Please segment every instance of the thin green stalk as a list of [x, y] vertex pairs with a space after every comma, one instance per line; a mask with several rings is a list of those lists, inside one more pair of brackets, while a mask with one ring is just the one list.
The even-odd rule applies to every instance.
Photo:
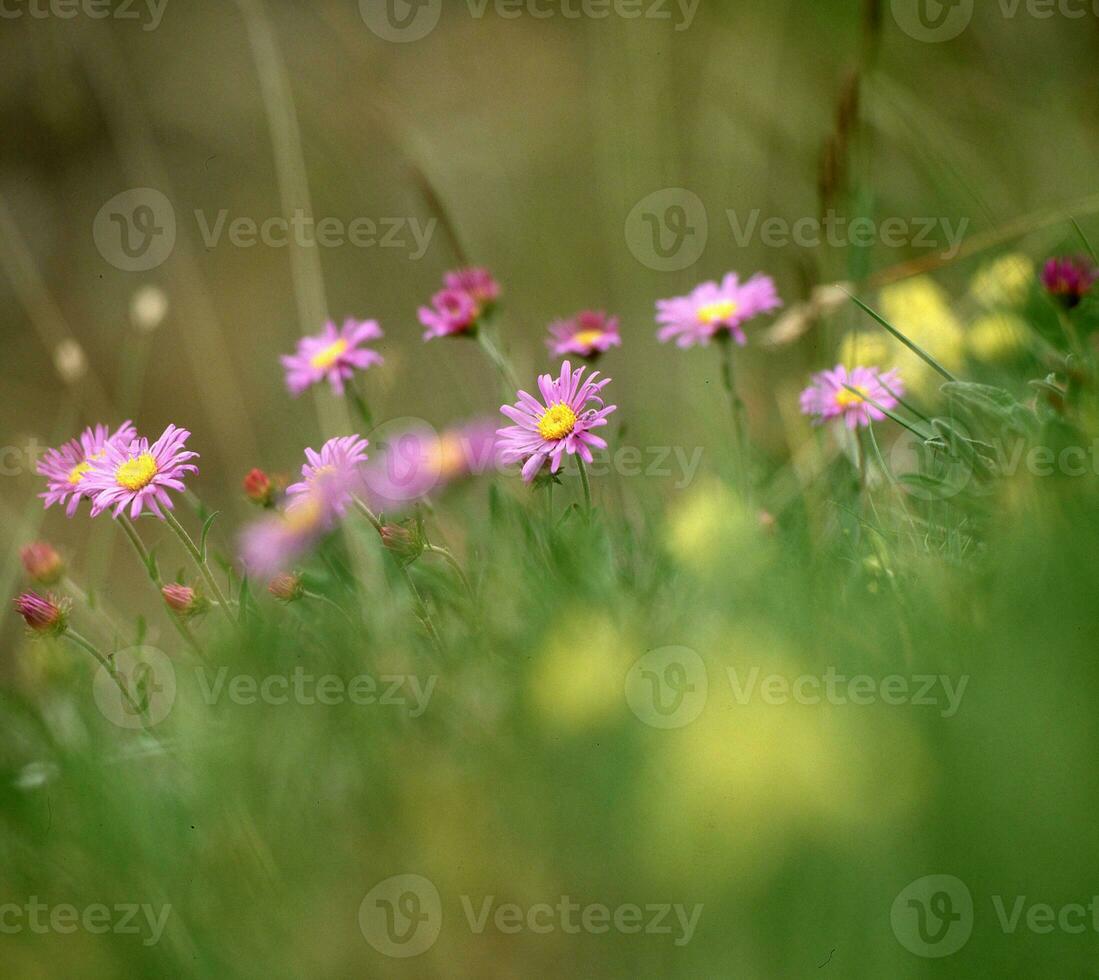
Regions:
[[926, 441], [931, 437], [926, 434], [921, 433], [918, 429], [877, 402], [864, 393], [853, 387], [845, 383], [843, 387], [880, 411], [889, 418], [917, 436], [922, 440]]
[[357, 388], [353, 381], [347, 388], [347, 392], [350, 398], [361, 418], [368, 432], [374, 428], [373, 417], [365, 398]]
[[[158, 600], [163, 604], [164, 600], [161, 591], [163, 584], [149, 553], [135, 528], [129, 518], [124, 515], [120, 515], [115, 521], [123, 530], [134, 549], [148, 576], [156, 588], [158, 595]], [[168, 617], [177, 631], [190, 648], [201, 657], [205, 657], [204, 652], [187, 625], [177, 616], [169, 610]]]
[[330, 598], [322, 594], [313, 592], [309, 590], [303, 590], [302, 595], [307, 598], [320, 602], [336, 610], [348, 624], [354, 626], [354, 623], [349, 615], [340, 605]]
[[452, 568], [460, 580], [471, 601], [475, 599], [475, 595], [471, 584], [469, 580], [457, 559], [449, 549], [438, 545], [428, 544], [425, 549], [426, 553], [435, 554], [443, 558]]
[[508, 391], [518, 390], [519, 384], [516, 373], [509, 362], [490, 337], [486, 328], [483, 326], [476, 330], [476, 339], [499, 373]]
[[729, 397], [733, 424], [734, 442], [737, 470], [737, 482], [742, 494], [748, 497], [751, 493], [751, 478], [747, 447], [744, 405], [737, 391], [734, 359], [735, 355], [734, 345], [731, 338], [727, 334], [723, 334], [719, 342], [724, 348], [722, 364], [722, 377], [724, 386]]
[[87, 652], [99, 663], [111, 678], [140, 721], [145, 732], [155, 739], [146, 722], [145, 711], [135, 700], [110, 659], [103, 654], [87, 639], [71, 628], [66, 628], [63, 635], [73, 643]]
[[948, 381], [955, 382], [959, 380], [933, 357], [909, 339], [902, 333], [885, 320], [882, 316], [853, 294], [844, 290], [854, 303], [870, 316], [893, 336], [924, 361]]
[[190, 555], [211, 592], [212, 596], [232, 626], [237, 624], [225, 596], [212, 573], [203, 555], [188, 533], [174, 516], [170, 510], [165, 509], [164, 514], [166, 523], [177, 535]]
[[583, 459], [577, 454], [576, 460], [581, 479], [585, 504], [585, 517], [590, 520], [592, 512], [592, 500], [591, 489], [588, 474]]

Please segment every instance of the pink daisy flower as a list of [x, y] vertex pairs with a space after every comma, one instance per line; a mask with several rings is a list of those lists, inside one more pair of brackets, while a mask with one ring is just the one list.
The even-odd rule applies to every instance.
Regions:
[[871, 421], [882, 421], [887, 417], [866, 398], [890, 411], [898, 405], [898, 397], [904, 394], [904, 383], [896, 371], [881, 372], [877, 367], [856, 367], [849, 372], [843, 365], [837, 365], [834, 369], [813, 375], [810, 386], [802, 392], [800, 400], [801, 412], [812, 417], [817, 425], [840, 417], [849, 429], [870, 425]]
[[329, 503], [338, 517], [344, 514], [353, 494], [361, 484], [361, 464], [366, 463], [368, 440], [358, 435], [331, 438], [322, 447], [319, 453], [309, 448], [305, 450], [306, 462], [301, 469], [302, 481], [288, 486], [286, 492], [287, 496], [293, 498], [311, 494], [322, 479], [327, 481]]
[[501, 412], [517, 424], [499, 429], [501, 456], [504, 463], [523, 461], [522, 474], [524, 481], [531, 482], [548, 460], [552, 472], [559, 471], [564, 453], [579, 455], [586, 462], [592, 462], [591, 448], [604, 449], [607, 443], [590, 430], [607, 425], [607, 416], [617, 408], [605, 405], [599, 393], [612, 379], [596, 380], [600, 372], [593, 372], [587, 379], [583, 378], [585, 367], [579, 367], [574, 373], [568, 360], [562, 363], [559, 379], [554, 380], [550, 374], [539, 375], [538, 384], [542, 402], [520, 389], [517, 404], [501, 406]]
[[737, 344], [742, 346], [747, 342], [741, 324], [756, 316], [782, 306], [773, 279], [760, 273], [741, 285], [736, 273], [729, 273], [719, 283], [711, 281], [700, 284], [687, 296], [657, 301], [657, 322], [662, 325], [657, 336], [662, 343], [676, 338], [677, 347], [686, 348], [697, 344], [706, 345], [722, 330], [727, 330]]
[[618, 318], [597, 311], [583, 311], [571, 318], [552, 322], [549, 327], [550, 337], [547, 341], [547, 345], [555, 356], [574, 354], [592, 360], [612, 347], [621, 346]]
[[146, 438], [136, 438], [127, 445], [116, 442], [107, 444], [103, 456], [95, 462], [85, 476], [88, 494], [92, 501], [91, 516], [95, 516], [112, 507], [116, 518], [128, 508], [130, 517], [136, 519], [146, 509], [163, 520], [163, 510], [171, 510], [174, 506], [167, 490], [184, 491], [183, 476], [199, 471], [190, 460], [198, 458], [198, 453], [183, 450], [190, 431], [170, 425], [152, 445]]
[[423, 335], [425, 341], [439, 337], [456, 335], [469, 332], [477, 323], [480, 310], [471, 296], [461, 290], [445, 289], [432, 296], [432, 307], [421, 307], [418, 311], [418, 316], [421, 322], [427, 329]]
[[358, 321], [348, 317], [339, 329], [329, 320], [320, 335], [300, 338], [295, 354], [282, 356], [280, 360], [286, 372], [286, 384], [292, 395], [297, 396], [310, 387], [326, 379], [334, 393], [340, 396], [344, 394], [345, 382], [352, 378], [356, 370], [364, 370], [374, 365], [383, 363], [383, 357], [375, 351], [362, 346], [368, 341], [380, 339], [384, 334], [376, 320]]
[[47, 508], [56, 503], [63, 504], [67, 502], [66, 513], [70, 518], [74, 515], [81, 499], [90, 496], [85, 479], [93, 464], [104, 457], [108, 444], [114, 443], [126, 446], [136, 437], [136, 431], [130, 421], [125, 421], [113, 435], [105, 425], [99, 425], [87, 429], [79, 436], [57, 449], [49, 449], [37, 463], [37, 472], [47, 478], [47, 490], [40, 494]]
[[444, 284], [447, 289], [463, 292], [471, 298], [481, 313], [487, 312], [498, 299], [501, 293], [501, 287], [486, 268], [474, 267], [450, 272], [444, 276]]
[[353, 476], [348, 469], [325, 470], [321, 467], [303, 484], [306, 488], [295, 493], [284, 512], [269, 514], [247, 526], [240, 536], [240, 556], [243, 566], [251, 574], [269, 578], [287, 570], [316, 545], [335, 525], [339, 516], [343, 514], [350, 499], [353, 487], [346, 481]]

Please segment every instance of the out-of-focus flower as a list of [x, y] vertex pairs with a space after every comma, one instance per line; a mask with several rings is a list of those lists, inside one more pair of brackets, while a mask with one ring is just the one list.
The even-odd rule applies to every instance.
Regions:
[[327, 479], [330, 491], [330, 505], [340, 517], [344, 514], [353, 495], [362, 483], [362, 464], [366, 462], [368, 441], [359, 435], [330, 438], [322, 447], [319, 453], [309, 448], [305, 450], [307, 462], [301, 468], [302, 481], [288, 486], [286, 492], [290, 498], [310, 494], [320, 479]]
[[427, 328], [423, 336], [424, 341], [436, 338], [470, 332], [477, 324], [479, 312], [477, 305], [469, 295], [458, 290], [446, 289], [435, 294], [432, 298], [432, 306], [419, 308], [418, 316], [422, 324]]
[[896, 352], [896, 343], [881, 329], [874, 331], [850, 331], [841, 339], [838, 356], [839, 362], [849, 367], [853, 367], [859, 364], [880, 364], [887, 367], [892, 366], [892, 359]]
[[27, 575], [38, 584], [51, 585], [59, 581], [65, 573], [65, 564], [57, 550], [51, 545], [45, 542], [34, 542], [21, 548], [20, 557]]
[[557, 380], [547, 373], [538, 377], [538, 384], [543, 403], [520, 389], [517, 404], [501, 406], [501, 412], [516, 424], [500, 429], [502, 459], [507, 463], [523, 460], [522, 477], [530, 483], [548, 461], [552, 472], [558, 472], [564, 453], [577, 454], [586, 462], [592, 462], [591, 448], [606, 448], [607, 443], [591, 431], [607, 424], [607, 418], [617, 407], [605, 405], [600, 393], [611, 379], [596, 380], [600, 372], [594, 372], [585, 380], [583, 366], [573, 370], [566, 359]]
[[58, 635], [65, 631], [71, 602], [67, 599], [60, 599], [52, 594], [44, 596], [32, 591], [21, 593], [14, 601], [16, 609], [32, 633], [43, 635]]
[[880, 421], [886, 418], [883, 412], [868, 399], [890, 411], [898, 404], [897, 395], [904, 395], [903, 381], [895, 371], [883, 373], [877, 367], [857, 367], [849, 372], [843, 365], [837, 365], [833, 370], [821, 372], [813, 376], [810, 386], [802, 392], [800, 402], [801, 410], [818, 424], [841, 417], [848, 429], [870, 425], [871, 421]]
[[275, 497], [275, 487], [270, 477], [262, 469], [254, 468], [245, 477], [243, 483], [244, 492], [248, 499], [265, 508], [269, 508], [274, 505]]
[[267, 587], [269, 594], [281, 601], [287, 603], [297, 601], [303, 597], [305, 590], [300, 576], [292, 573], [280, 573], [270, 580]]
[[184, 618], [190, 618], [201, 614], [207, 611], [210, 603], [199, 593], [194, 589], [186, 585], [173, 583], [162, 587], [161, 592], [166, 604], [177, 614]]
[[90, 495], [86, 478], [94, 463], [103, 459], [108, 445], [114, 444], [127, 448], [136, 436], [136, 431], [130, 422], [126, 421], [112, 435], [107, 426], [101, 425], [86, 429], [81, 435], [57, 449], [49, 449], [37, 463], [37, 472], [47, 479], [47, 490], [40, 494], [47, 508], [56, 503], [64, 505], [67, 501], [66, 513], [70, 518], [74, 515], [81, 499]]
[[621, 346], [618, 318], [599, 311], [583, 311], [568, 319], [558, 320], [550, 324], [547, 345], [555, 356], [575, 355], [593, 360], [611, 348]]
[[1099, 271], [1089, 259], [1083, 256], [1050, 258], [1044, 267], [1041, 279], [1043, 286], [1049, 294], [1058, 300], [1067, 308], [1074, 308], [1088, 294], [1099, 277]]
[[[963, 367], [965, 358], [964, 331], [960, 322], [951, 309], [947, 293], [928, 276], [918, 276], [883, 288], [880, 294], [881, 311], [886, 320], [950, 371], [957, 371]], [[893, 356], [875, 363], [901, 369], [910, 388], [926, 395], [936, 391], [942, 379], [925, 361], [890, 337]]]
[[60, 342], [54, 350], [54, 365], [59, 376], [67, 384], [74, 384], [83, 378], [87, 371], [87, 360], [84, 350], [78, 342], [72, 339], [67, 339]]
[[967, 332], [966, 338], [969, 351], [977, 359], [988, 362], [1007, 359], [1012, 357], [1027, 349], [1030, 337], [1030, 331], [1025, 321], [1017, 315], [1008, 313], [990, 313], [981, 317], [972, 324]]
[[842, 306], [851, 302], [851, 293], [854, 288], [852, 284], [844, 282], [821, 284], [814, 288], [807, 302], [796, 304], [775, 320], [762, 336], [762, 345], [772, 347], [786, 346], [800, 338], [819, 320]]
[[171, 424], [152, 445], [146, 438], [136, 438], [127, 447], [116, 441], [107, 443], [103, 455], [93, 462], [85, 477], [87, 493], [92, 499], [92, 517], [112, 507], [116, 518], [128, 508], [130, 517], [135, 519], [146, 509], [163, 520], [163, 510], [171, 510], [174, 505], [167, 491], [184, 492], [182, 477], [199, 471], [191, 461], [199, 454], [183, 449], [191, 432]]
[[146, 285], [137, 290], [132, 296], [130, 306], [130, 319], [137, 330], [150, 334], [160, 326], [167, 314], [169, 306], [168, 299], [163, 290], [154, 285]]
[[727, 331], [739, 346], [747, 342], [741, 324], [760, 314], [776, 309], [782, 305], [773, 280], [761, 273], [741, 284], [736, 273], [729, 273], [718, 283], [713, 281], [702, 283], [686, 296], [657, 301], [657, 322], [662, 325], [657, 335], [661, 343], [675, 339], [677, 346], [685, 348], [698, 344], [706, 345], [722, 331]]
[[444, 277], [444, 284], [447, 289], [463, 292], [469, 296], [477, 307], [480, 315], [487, 313], [497, 301], [501, 293], [500, 285], [485, 267], [472, 267], [448, 272]]
[[363, 346], [366, 342], [380, 339], [384, 334], [376, 320], [359, 321], [348, 317], [340, 329], [330, 320], [325, 326], [321, 334], [300, 339], [295, 354], [280, 357], [286, 373], [286, 383], [290, 393], [296, 397], [311, 386], [327, 380], [333, 392], [342, 397], [346, 382], [352, 378], [355, 372], [383, 362], [383, 357], [375, 351]]
[[664, 535], [666, 548], [678, 564], [701, 576], [721, 574], [723, 588], [728, 586], [728, 571], [735, 555], [735, 573], [739, 581], [756, 579], [773, 557], [772, 542], [760, 514], [751, 508], [725, 484], [713, 476], [700, 479], [686, 494], [678, 496], [669, 510]]
[[1035, 265], [1029, 257], [1021, 253], [1010, 253], [999, 257], [980, 268], [971, 280], [970, 293], [986, 310], [1017, 306], [1024, 302], [1033, 283], [1035, 275]]

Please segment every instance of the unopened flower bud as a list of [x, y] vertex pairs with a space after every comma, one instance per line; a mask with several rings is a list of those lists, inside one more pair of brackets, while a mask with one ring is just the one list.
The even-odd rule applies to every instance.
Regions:
[[51, 593], [43, 596], [29, 590], [14, 600], [16, 608], [30, 630], [37, 635], [59, 635], [65, 631], [71, 602], [67, 599], [59, 599]]
[[1089, 293], [1099, 277], [1099, 271], [1089, 259], [1081, 257], [1051, 258], [1044, 267], [1042, 275], [1042, 283], [1047, 292], [1068, 308], [1074, 308]]
[[275, 487], [270, 477], [262, 469], [254, 468], [248, 473], [243, 482], [244, 492], [251, 501], [265, 508], [269, 508], [274, 505], [275, 497]]
[[163, 586], [161, 590], [162, 595], [169, 608], [182, 617], [189, 618], [206, 612], [209, 607], [209, 602], [194, 589], [186, 585], [173, 583]]
[[424, 550], [424, 542], [417, 526], [408, 522], [383, 525], [379, 532], [385, 548], [391, 552], [404, 564], [409, 564], [417, 559]]
[[291, 573], [281, 573], [271, 580], [268, 585], [268, 592], [278, 600], [288, 603], [301, 599], [304, 594], [304, 586], [299, 576]]
[[53, 585], [61, 579], [65, 571], [65, 565], [59, 553], [50, 544], [43, 542], [34, 542], [21, 548], [20, 555], [24, 568], [28, 576], [37, 583], [45, 585]]

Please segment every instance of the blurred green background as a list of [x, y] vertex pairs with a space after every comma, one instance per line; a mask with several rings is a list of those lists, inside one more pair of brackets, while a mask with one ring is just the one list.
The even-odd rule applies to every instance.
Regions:
[[[150, 643], [172, 642], [154, 595], [108, 523], [41, 511], [27, 447], [56, 445], [86, 424], [132, 417], [145, 434], [182, 424], [203, 456], [194, 490], [223, 516], [215, 536], [226, 554], [247, 511], [238, 484], [251, 466], [293, 473], [303, 450], [348, 425], [330, 396], [287, 398], [277, 358], [328, 315], [378, 318], [386, 364], [367, 378], [375, 416], [445, 423], [497, 411], [499, 383], [473, 343], [421, 342], [416, 313], [462, 256], [491, 268], [505, 287], [500, 334], [525, 380], [546, 369], [545, 323], [589, 306], [621, 314], [624, 345], [601, 364], [614, 379], [615, 446], [703, 448], [701, 471], [687, 488], [668, 476], [611, 476], [596, 489], [608, 513], [605, 533], [567, 533], [545, 568], [526, 495], [506, 479], [473, 483], [437, 502], [438, 521], [476, 575], [485, 615], [476, 622], [439, 579], [423, 577], [450, 643], [448, 662], [435, 663], [375, 554], [357, 630], [319, 611], [278, 613], [242, 641], [211, 640], [215, 662], [254, 676], [270, 670], [436, 676], [436, 692], [422, 718], [382, 707], [204, 704], [191, 665], [181, 660], [167, 754], [146, 753], [94, 708], [89, 670], [67, 650], [29, 644], [6, 602], [0, 615], [5, 727], [0, 769], [0, 902], [171, 904], [165, 936], [2, 933], [5, 976], [469, 976], [850, 977], [1099, 976], [1098, 928], [1003, 931], [992, 903], [1087, 903], [1099, 890], [1095, 836], [1096, 479], [1020, 481], [959, 523], [973, 550], [896, 548], [883, 560], [828, 502], [833, 492], [789, 465], [791, 448], [810, 443], [791, 413], [809, 371], [835, 363], [840, 336], [866, 319], [845, 307], [793, 326], [790, 343], [753, 328], [738, 371], [780, 532], [768, 533], [731, 495], [727, 408], [714, 351], [682, 352], [656, 344], [652, 303], [731, 270], [772, 274], [791, 310], [832, 280], [853, 281], [868, 298], [924, 264], [959, 309], [980, 267], [1007, 248], [1040, 260], [1052, 249], [1080, 247], [1060, 209], [1094, 197], [1099, 134], [1094, 79], [1099, 17], [1036, 17], [982, 4], [958, 38], [927, 44], [902, 30], [890, 2], [701, 2], [689, 23], [673, 3], [665, 19], [517, 15], [446, 0], [428, 36], [400, 44], [377, 35], [377, 4], [167, 1], [156, 27], [148, 7], [107, 17], [7, 15], [0, 26], [0, 366], [5, 473], [0, 488], [0, 595], [20, 588], [19, 545], [42, 536], [62, 546], [76, 577], [150, 624]], [[727, 667], [764, 674], [968, 677], [960, 708], [736, 703], [724, 678]], [[438, 223], [421, 258], [412, 247], [287, 248], [204, 243], [194, 212], [263, 221], [307, 202], [317, 217], [389, 219]], [[461, 908], [493, 894], [497, 902], [703, 905], [689, 944], [661, 934], [470, 931]], [[947, 263], [917, 245], [819, 248], [736, 241], [725, 212], [794, 221], [839, 213], [967, 223], [963, 253]], [[381, 955], [358, 924], [360, 902], [379, 881], [401, 873], [427, 876], [439, 892], [444, 923], [437, 944], [409, 960]], [[631, 662], [666, 645], [697, 651], [711, 688], [700, 718], [672, 731], [645, 724], [621, 693]], [[952, 874], [973, 894], [972, 938], [953, 956], [929, 959], [907, 949], [890, 909], [909, 881]], [[108, 260], [92, 231], [102, 207], [129, 188], [159, 189], [177, 218], [175, 248], [156, 268], [129, 272]], [[670, 188], [690, 191], [704, 206], [709, 230], [698, 260], [674, 271], [656, 269], [629, 218], [647, 197]], [[134, 299], [151, 286], [167, 298], [167, 313], [151, 332], [135, 325]], [[993, 373], [1019, 396], [1044, 370], [1037, 356]], [[851, 468], [826, 469], [837, 497], [852, 500]], [[1073, 211], [1096, 241], [1095, 201]], [[87, 367], [66, 378], [75, 342]], [[165, 571], [185, 559], [165, 541]]]

